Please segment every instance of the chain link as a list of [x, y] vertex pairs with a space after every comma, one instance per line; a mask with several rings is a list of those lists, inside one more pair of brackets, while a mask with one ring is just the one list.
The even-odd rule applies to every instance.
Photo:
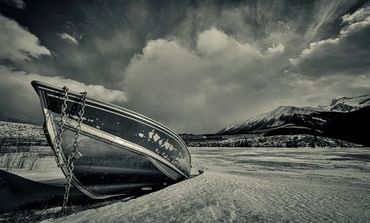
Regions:
[[72, 173], [74, 169], [74, 165], [72, 160], [72, 156], [70, 154], [67, 161], [67, 167], [68, 173], [66, 179], [67, 177], [67, 182], [65, 186], [65, 191], [64, 195], [62, 208], [61, 211], [64, 214], [66, 211], [67, 205], [69, 197], [70, 187], [71, 187]]
[[85, 103], [87, 92], [82, 92], [81, 101], [82, 103], [81, 108], [78, 113], [78, 124], [76, 130], [75, 139], [73, 143], [73, 150], [72, 154], [74, 158], [77, 154], [77, 149], [79, 145], [79, 141], [81, 126], [81, 124], [83, 120], [83, 116], [85, 112]]
[[79, 145], [79, 140], [81, 128], [81, 124], [83, 120], [84, 111], [86, 103], [85, 101], [86, 99], [87, 92], [82, 92], [81, 101], [82, 103], [80, 111], [78, 113], [78, 124], [76, 130], [76, 132], [73, 144], [73, 148], [71, 153], [68, 157], [67, 162], [67, 166], [66, 166], [68, 171], [67, 178], [67, 183], [65, 187], [65, 191], [62, 209], [62, 213], [65, 213], [68, 201], [71, 184], [73, 169], [74, 171], [74, 164], [73, 162], [81, 157], [82, 155], [81, 153], [77, 151], [77, 149]]
[[61, 153], [62, 143], [63, 138], [62, 138], [64, 131], [64, 124], [65, 126], [64, 118], [66, 115], [67, 104], [68, 98], [68, 94], [69, 90], [68, 87], [64, 86], [63, 89], [64, 93], [63, 98], [63, 103], [61, 109], [59, 130], [58, 131], [57, 136], [55, 139], [55, 146], [56, 144], [55, 151], [56, 155], [55, 159], [57, 163], [58, 167], [62, 167], [61, 162], [62, 157]]
[[63, 103], [61, 108], [60, 119], [59, 129], [57, 131], [57, 136], [55, 139], [55, 151], [56, 155], [55, 159], [59, 168], [63, 166], [67, 168], [67, 183], [66, 183], [64, 196], [62, 209], [62, 213], [64, 214], [67, 206], [73, 173], [74, 167], [74, 160], [79, 159], [82, 155], [77, 149], [79, 145], [79, 140], [81, 128], [81, 123], [82, 123], [85, 110], [87, 92], [82, 92], [81, 99], [81, 108], [78, 114], [78, 124], [76, 129], [76, 133], [74, 139], [72, 151], [70, 155], [69, 155], [65, 164], [62, 164], [62, 154], [61, 154], [63, 139], [63, 135], [65, 130], [64, 125], [65, 127], [65, 120], [64, 120], [67, 115], [66, 111], [68, 106], [67, 104], [69, 96], [68, 95], [69, 91], [68, 87], [64, 86], [63, 89], [64, 94], [63, 95]]

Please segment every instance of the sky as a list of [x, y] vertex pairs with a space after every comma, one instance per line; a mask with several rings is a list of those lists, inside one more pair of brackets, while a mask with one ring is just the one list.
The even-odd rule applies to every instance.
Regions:
[[68, 85], [71, 90], [88, 92], [88, 97], [111, 103], [139, 112], [160, 122], [180, 133], [213, 133], [229, 125], [235, 124], [262, 113], [267, 112], [281, 105], [308, 106], [329, 105], [332, 99], [342, 96], [356, 96], [370, 93], [370, 1], [299, 0], [197, 1], [149, 0], [123, 1], [105, 0], [54, 1], [30, 0], [0, 0], [0, 119], [12, 119], [35, 123], [42, 123], [42, 115], [39, 100], [30, 83], [33, 79], [60, 86]]

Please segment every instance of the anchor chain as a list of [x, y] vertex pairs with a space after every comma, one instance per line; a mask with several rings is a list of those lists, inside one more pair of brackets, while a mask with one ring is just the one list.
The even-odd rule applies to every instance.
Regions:
[[67, 206], [71, 184], [72, 177], [72, 173], [74, 169], [74, 161], [80, 158], [82, 155], [77, 149], [79, 145], [79, 140], [81, 128], [81, 124], [83, 120], [84, 111], [86, 103], [86, 98], [87, 92], [81, 92], [81, 103], [82, 103], [80, 111], [78, 113], [76, 132], [74, 139], [72, 151], [70, 155], [68, 156], [66, 164], [61, 164], [62, 154], [61, 154], [63, 138], [64, 129], [65, 123], [64, 119], [67, 114], [66, 113], [68, 97], [69, 90], [65, 85], [63, 88], [64, 93], [63, 98], [63, 103], [61, 108], [60, 119], [60, 125], [59, 130], [57, 136], [55, 140], [56, 148], [55, 146], [56, 157], [56, 161], [59, 168], [63, 166], [67, 168], [67, 183], [66, 183], [64, 196], [62, 208], [62, 213], [65, 213]]
[[85, 101], [87, 93], [88, 92], [82, 92], [81, 101], [82, 101], [82, 105], [80, 110], [78, 113], [78, 122], [76, 130], [76, 132], [73, 144], [73, 148], [71, 153], [68, 157], [67, 162], [67, 168], [68, 172], [67, 179], [67, 183], [65, 187], [65, 191], [63, 204], [62, 209], [62, 213], [65, 213], [69, 197], [70, 187], [71, 187], [72, 173], [74, 169], [74, 164], [73, 162], [81, 157], [82, 155], [77, 149], [79, 145], [79, 140], [81, 128], [81, 124], [83, 120], [84, 111], [85, 107]]
[[69, 90], [68, 87], [64, 86], [63, 89], [64, 93], [63, 98], [63, 103], [61, 108], [60, 121], [60, 125], [57, 136], [55, 139], [55, 146], [56, 144], [55, 151], [56, 155], [55, 159], [57, 163], [58, 167], [62, 167], [61, 162], [62, 157], [61, 154], [62, 142], [63, 138], [62, 138], [64, 131], [64, 124], [65, 126], [64, 118], [66, 115], [67, 104], [68, 98], [68, 94]]

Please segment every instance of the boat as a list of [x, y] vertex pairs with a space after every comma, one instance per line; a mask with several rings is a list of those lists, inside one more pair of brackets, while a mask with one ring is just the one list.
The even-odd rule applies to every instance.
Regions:
[[156, 190], [183, 180], [190, 178], [191, 156], [184, 142], [176, 133], [165, 126], [143, 115], [115, 105], [88, 98], [85, 93], [70, 91], [65, 87], [59, 87], [33, 80], [31, 84], [39, 96], [45, 121], [44, 126], [46, 138], [54, 152], [58, 165], [72, 185], [91, 198], [100, 199], [129, 194], [138, 191]]

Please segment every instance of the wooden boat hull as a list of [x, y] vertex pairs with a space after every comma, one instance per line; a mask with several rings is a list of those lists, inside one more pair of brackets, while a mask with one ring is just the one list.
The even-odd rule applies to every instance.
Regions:
[[[137, 113], [114, 105], [87, 98], [86, 102], [84, 118], [81, 124], [81, 133], [78, 150], [83, 156], [74, 162], [74, 169], [72, 177], [72, 184], [88, 196], [98, 199], [121, 195], [138, 190], [149, 190], [168, 185], [190, 177], [191, 160], [190, 154], [183, 140], [174, 132], [157, 122]], [[63, 102], [63, 89], [33, 80], [32, 84], [39, 96], [43, 110], [48, 140], [54, 151], [56, 147], [55, 140], [60, 123], [60, 115]], [[68, 173], [64, 165], [72, 150], [72, 146], [77, 126], [78, 112], [81, 108], [80, 93], [70, 92], [66, 110], [65, 125], [65, 131], [63, 135], [61, 157], [63, 173]]]

